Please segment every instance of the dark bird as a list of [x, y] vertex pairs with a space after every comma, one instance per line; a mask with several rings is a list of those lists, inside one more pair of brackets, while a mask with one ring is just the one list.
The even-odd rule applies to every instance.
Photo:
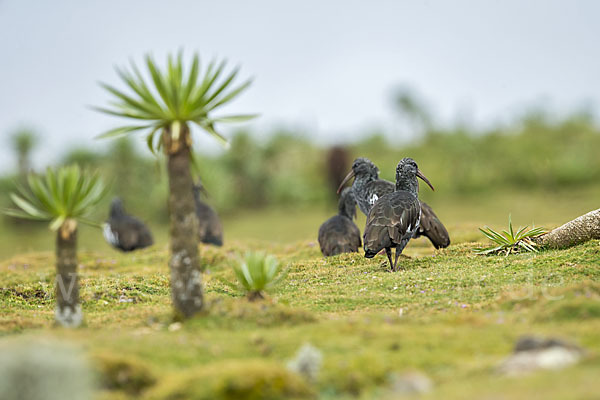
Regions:
[[[396, 183], [394, 192], [384, 195], [376, 201], [369, 212], [363, 237], [365, 257], [372, 258], [384, 248], [392, 271], [396, 271], [398, 259], [406, 245], [419, 228], [421, 216], [421, 206], [418, 196], [418, 177], [424, 181], [434, 190], [430, 182], [422, 173], [413, 159], [404, 157], [398, 164], [396, 170]], [[395, 260], [392, 264], [392, 247], [395, 247]]]
[[357, 252], [361, 245], [360, 231], [352, 220], [356, 215], [356, 203], [351, 188], [345, 188], [342, 192], [338, 204], [338, 214], [325, 221], [319, 228], [318, 239], [322, 253], [326, 257], [348, 252]]
[[223, 231], [221, 222], [216, 212], [207, 204], [201, 200], [201, 192], [206, 194], [206, 191], [199, 180], [198, 183], [194, 185], [193, 189], [196, 206], [196, 212], [199, 224], [198, 227], [198, 238], [200, 242], [219, 246], [223, 246]]
[[[376, 165], [366, 158], [357, 158], [352, 165], [352, 169], [344, 179], [338, 189], [338, 193], [347, 182], [352, 178], [354, 178], [352, 189], [359, 207], [364, 214], [368, 215], [370, 210], [377, 200], [386, 194], [393, 193], [395, 189], [395, 184], [389, 181], [385, 180], [379, 178], [379, 170]], [[436, 248], [444, 248], [449, 246], [450, 242], [449, 234], [444, 226], [430, 206], [425, 203], [421, 202], [422, 215], [421, 216], [421, 223], [414, 237], [426, 236]]]
[[114, 247], [125, 252], [147, 247], [153, 245], [153, 238], [151, 233], [145, 224], [138, 219], [125, 213], [121, 199], [115, 197], [111, 203], [109, 219], [103, 226], [103, 234], [106, 241]]

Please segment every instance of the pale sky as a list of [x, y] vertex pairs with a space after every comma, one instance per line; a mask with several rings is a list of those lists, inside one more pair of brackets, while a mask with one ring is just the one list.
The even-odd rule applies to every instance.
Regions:
[[[160, 61], [166, 53], [183, 48], [188, 55], [196, 50], [206, 59], [219, 55], [242, 65], [242, 76], [255, 78], [254, 85], [224, 112], [259, 112], [262, 117], [248, 125], [261, 135], [275, 126], [303, 127], [309, 136], [325, 143], [357, 139], [373, 126], [387, 127], [391, 135], [401, 136], [409, 133], [398, 129], [390, 98], [394, 87], [410, 86], [423, 96], [443, 120], [450, 121], [460, 113], [476, 124], [489, 124], [510, 119], [532, 105], [541, 103], [560, 114], [585, 106], [596, 113], [600, 100], [600, 1], [513, 0], [365, 1], [334, 0], [174, 1], [59, 1], [0, 0], [0, 173], [13, 168], [15, 161], [8, 145], [8, 134], [23, 123], [35, 127], [42, 136], [42, 143], [34, 154], [36, 168], [58, 159], [70, 145], [106, 146], [92, 137], [122, 122], [89, 109], [86, 105], [105, 105], [108, 98], [96, 82], [101, 81], [122, 87], [113, 67], [126, 65], [130, 58], [139, 63], [149, 51]], [[209, 150], [219, 147], [207, 139], [200, 144]]]

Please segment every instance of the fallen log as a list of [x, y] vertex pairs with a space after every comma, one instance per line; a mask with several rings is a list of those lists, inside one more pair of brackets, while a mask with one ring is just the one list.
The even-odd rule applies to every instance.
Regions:
[[593, 239], [600, 239], [600, 209], [597, 209], [581, 216], [551, 231], [536, 237], [531, 238], [538, 246], [554, 249], [559, 249], [571, 247]]

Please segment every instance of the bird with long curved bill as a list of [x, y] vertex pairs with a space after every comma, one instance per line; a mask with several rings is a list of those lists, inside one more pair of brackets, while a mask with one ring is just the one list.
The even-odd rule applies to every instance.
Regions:
[[[421, 204], [418, 198], [418, 184], [417, 177], [421, 179], [434, 190], [432, 185], [419, 169], [415, 161], [411, 158], [404, 158], [398, 164], [396, 170], [396, 180], [395, 191], [379, 198], [372, 207], [369, 212], [363, 237], [365, 257], [372, 258], [384, 248], [388, 258], [391, 270], [396, 271], [399, 257], [408, 242], [419, 228], [421, 216]], [[392, 263], [392, 248], [395, 248], [395, 259]]]
[[[349, 180], [354, 178], [354, 182], [351, 186], [360, 209], [367, 216], [370, 210], [378, 199], [385, 195], [395, 191], [395, 183], [379, 178], [379, 170], [376, 165], [366, 158], [357, 158], [353, 163], [351, 170], [341, 183], [338, 189], [338, 194]], [[429, 205], [421, 201], [421, 208], [422, 212], [421, 221], [419, 228], [415, 233], [415, 238], [422, 236], [426, 236], [436, 248], [444, 248], [450, 246], [450, 238], [447, 230], [443, 224]]]
[[351, 188], [345, 188], [340, 196], [338, 204], [338, 214], [332, 217], [326, 221], [320, 226], [318, 234], [318, 240], [322, 253], [326, 257], [348, 252], [357, 252], [361, 245], [360, 231], [353, 221], [356, 216], [356, 203]]
[[146, 225], [141, 221], [125, 212], [122, 201], [118, 198], [114, 198], [111, 203], [109, 218], [103, 226], [103, 235], [106, 241], [114, 247], [122, 251], [127, 252], [143, 248], [150, 246], [154, 243], [152, 234]]

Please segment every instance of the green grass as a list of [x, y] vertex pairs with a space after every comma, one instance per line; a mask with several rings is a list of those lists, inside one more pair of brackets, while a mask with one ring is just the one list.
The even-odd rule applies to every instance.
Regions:
[[[424, 190], [421, 197], [432, 206], [449, 230], [453, 242], [485, 240], [478, 228], [484, 225], [497, 229], [505, 229], [507, 214], [511, 213], [515, 225], [533, 225], [551, 228], [599, 207], [597, 200], [600, 196], [600, 186], [594, 187], [547, 192], [543, 191], [506, 191], [456, 197], [437, 192], [433, 193]], [[328, 206], [284, 208], [269, 208], [257, 210], [251, 210], [222, 215], [226, 241], [242, 241], [252, 250], [260, 250], [260, 246], [267, 246], [271, 243], [283, 245], [305, 240], [316, 241], [319, 225], [338, 211], [334, 203]], [[55, 237], [48, 234], [46, 223], [34, 225], [30, 222], [4, 217], [0, 219], [0, 260], [24, 253], [42, 251], [53, 251]], [[80, 250], [112, 254], [112, 249], [105, 242], [99, 229], [81, 226], [78, 237]], [[168, 226], [150, 224], [155, 237], [156, 247], [167, 249], [168, 243]], [[425, 239], [420, 239], [408, 246], [407, 254], [414, 254], [413, 248], [429, 248]], [[362, 231], [366, 217], [358, 211], [357, 224]], [[147, 210], [141, 210], [137, 215], [144, 219]]]
[[[420, 370], [434, 381], [434, 391], [423, 398], [463, 399], [468, 398], [594, 398], [600, 389], [597, 376], [600, 371], [600, 244], [597, 240], [568, 250], [498, 256], [476, 256], [472, 250], [487, 243], [475, 228], [484, 224], [496, 227], [504, 225], [507, 212], [512, 212], [515, 223], [553, 226], [592, 209], [593, 200], [580, 193], [568, 206], [558, 207], [574, 194], [557, 194], [549, 207], [540, 207], [549, 196], [535, 193], [528, 199], [519, 193], [496, 199], [504, 208], [496, 212], [472, 199], [446, 206], [431, 202], [444, 221], [448, 221], [454, 244], [446, 250], [434, 251], [424, 239], [410, 243], [398, 273], [387, 272], [385, 255], [367, 259], [356, 253], [323, 259], [314, 240], [319, 223], [332, 213], [325, 210], [279, 210], [234, 216], [225, 220], [227, 238], [224, 248], [200, 247], [206, 267], [204, 278], [208, 308], [205, 314], [180, 325], [172, 321], [165, 235], [159, 231], [156, 247], [131, 254], [120, 254], [93, 240], [97, 232], [83, 229], [80, 257], [81, 291], [86, 326], [73, 331], [53, 327], [53, 289], [54, 259], [52, 251], [35, 251], [8, 256], [0, 265], [0, 342], [43, 336], [74, 342], [83, 348], [102, 377], [101, 399], [154, 398], [252, 398], [259, 390], [264, 398], [395, 398], [390, 391], [391, 373]], [[511, 351], [516, 339], [523, 334], [558, 336], [577, 343], [590, 351], [582, 364], [560, 371], [540, 372], [519, 379], [497, 376], [495, 368]], [[289, 276], [271, 291], [266, 301], [249, 303], [243, 294], [222, 282], [235, 279], [231, 266], [238, 261], [238, 254], [261, 249], [278, 257]], [[307, 341], [323, 353], [323, 364], [318, 381], [310, 384], [285, 371], [284, 366]]]

